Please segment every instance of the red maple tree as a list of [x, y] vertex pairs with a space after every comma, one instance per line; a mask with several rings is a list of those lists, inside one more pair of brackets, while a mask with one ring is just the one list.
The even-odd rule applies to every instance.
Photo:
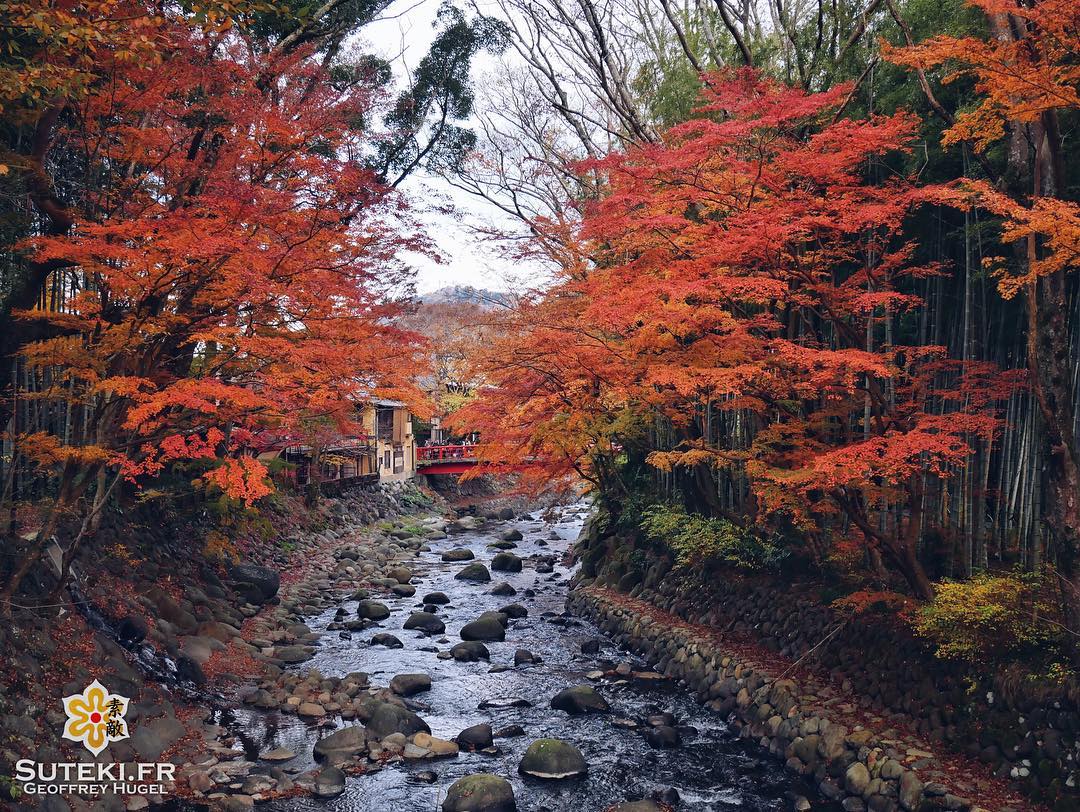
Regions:
[[[746, 69], [710, 77], [697, 118], [667, 132], [663, 141], [587, 164], [607, 181], [603, 199], [585, 213], [580, 236], [582, 256], [562, 285], [529, 311], [485, 371], [495, 388], [461, 417], [482, 430], [488, 458], [558, 472], [580, 467], [618, 493], [618, 456], [634, 453], [650, 424], [660, 417], [674, 434], [664, 451], [652, 451], [648, 460], [656, 469], [686, 472], [705, 509], [743, 524], [796, 529], [819, 559], [836, 539], [855, 538], [878, 564], [890, 562], [920, 598], [933, 590], [915, 553], [924, 524], [922, 501], [924, 476], [950, 477], [970, 459], [974, 439], [990, 440], [1000, 424], [994, 404], [1018, 382], [987, 365], [950, 361], [944, 348], [917, 346], [910, 333], [911, 315], [923, 306], [910, 281], [944, 272], [935, 265], [915, 261], [915, 246], [903, 233], [904, 220], [935, 191], [920, 187], [901, 161], [918, 123], [906, 113], [853, 121], [834, 115], [851, 88], [844, 85], [820, 94], [793, 89]], [[718, 475], [748, 490], [742, 515], [735, 515], [716, 499]], [[716, 440], [701, 429], [706, 408], [741, 426]]]
[[177, 9], [152, 16], [156, 61], [113, 59], [88, 90], [71, 100], [52, 138], [52, 149], [82, 160], [86, 200], [70, 231], [35, 238], [26, 247], [51, 276], [44, 288], [64, 300], [15, 314], [50, 337], [21, 348], [28, 369], [48, 371], [52, 384], [38, 400], [62, 400], [85, 432], [55, 443], [44, 436], [18, 437], [19, 451], [62, 471], [58, 498], [4, 592], [9, 598], [60, 520], [98, 479], [94, 506], [102, 505], [117, 481], [155, 475], [174, 459], [217, 460], [204, 480], [249, 503], [269, 492], [262, 463], [236, 453], [238, 434], [270, 426], [284, 435], [315, 419], [350, 430], [358, 402], [374, 396], [418, 400], [413, 382], [418, 336], [394, 326], [396, 289], [405, 278], [399, 252], [425, 249], [398, 198], [365, 165], [372, 144], [364, 126], [378, 83], [361, 64], [332, 72], [307, 49], [264, 52], [238, 26], [207, 26]]

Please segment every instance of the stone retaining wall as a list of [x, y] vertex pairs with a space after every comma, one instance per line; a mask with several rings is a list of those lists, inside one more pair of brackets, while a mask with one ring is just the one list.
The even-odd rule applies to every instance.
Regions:
[[669, 624], [621, 605], [600, 590], [578, 589], [571, 594], [570, 607], [589, 617], [622, 644], [646, 657], [659, 671], [686, 684], [715, 711], [730, 718], [742, 737], [754, 740], [784, 760], [788, 769], [815, 778], [824, 797], [842, 802], [844, 810], [886, 812], [938, 809], [963, 810], [979, 808], [972, 801], [950, 793], [942, 783], [925, 783], [903, 763], [910, 756], [865, 728], [851, 728], [801, 707], [801, 687], [791, 679], [777, 679], [749, 663], [718, 650], [715, 641], [690, 626]]
[[984, 763], [999, 777], [1023, 783], [1026, 793], [1061, 812], [1079, 811], [1080, 715], [1075, 703], [1062, 695], [1044, 696], [1018, 681], [973, 674], [937, 658], [905, 629], [885, 618], [863, 617], [845, 620], [808, 587], [787, 584], [782, 591], [777, 585], [703, 573], [672, 572], [671, 558], [649, 544], [602, 534], [594, 525], [583, 533], [579, 546], [584, 582], [612, 588], [695, 624], [753, 642], [794, 661], [802, 659], [853, 695], [861, 708], [881, 710], [885, 717], [902, 721], [931, 742], [940, 742]]

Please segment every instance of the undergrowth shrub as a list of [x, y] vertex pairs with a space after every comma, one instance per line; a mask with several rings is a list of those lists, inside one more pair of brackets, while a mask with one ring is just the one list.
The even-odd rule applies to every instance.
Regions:
[[712, 518], [686, 512], [681, 506], [667, 504], [654, 504], [644, 510], [639, 526], [650, 539], [664, 542], [675, 556], [677, 563], [689, 566], [697, 566], [710, 562], [719, 562], [749, 570], [775, 569], [787, 554], [786, 550], [769, 539], [762, 538], [724, 519]]
[[935, 598], [912, 615], [915, 632], [934, 645], [938, 657], [980, 664], [997, 663], [1031, 654], [1042, 658], [1056, 647], [1060, 633], [1053, 619], [1057, 612], [1054, 602], [1047, 597], [1042, 579], [1036, 574], [1014, 572], [1003, 574], [979, 574], [964, 582], [943, 582], [938, 584]]

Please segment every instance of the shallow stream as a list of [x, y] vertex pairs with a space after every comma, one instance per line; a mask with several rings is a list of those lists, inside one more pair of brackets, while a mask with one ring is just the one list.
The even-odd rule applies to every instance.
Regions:
[[[503, 775], [513, 783], [519, 811], [600, 812], [610, 805], [674, 788], [680, 799], [677, 810], [790, 810], [797, 795], [815, 799], [814, 790], [756, 747], [738, 739], [717, 715], [698, 705], [684, 689], [662, 682], [653, 684], [607, 679], [592, 683], [613, 706], [610, 713], [573, 716], [549, 708], [550, 698], [564, 688], [590, 682], [586, 675], [603, 662], [629, 661], [636, 670], [646, 666], [612, 644], [591, 623], [563, 614], [571, 571], [560, 560], [579, 533], [586, 508], [573, 505], [551, 523], [535, 520], [489, 523], [489, 529], [459, 533], [434, 542], [412, 564], [416, 597], [373, 596], [392, 608], [390, 619], [342, 640], [336, 630], [326, 631], [316, 658], [302, 665], [334, 677], [361, 670], [370, 674], [372, 685], [386, 685], [395, 674], [425, 672], [432, 677], [432, 690], [415, 696], [415, 709], [430, 726], [434, 736], [450, 740], [471, 724], [488, 723], [496, 730], [517, 724], [526, 735], [495, 739], [498, 755], [461, 752], [456, 758], [392, 764], [376, 773], [349, 779], [345, 793], [329, 802], [302, 797], [258, 807], [274, 811], [327, 810], [334, 812], [436, 812], [453, 780], [476, 771]], [[247, 733], [261, 750], [284, 746], [300, 754], [286, 768], [310, 769], [312, 743], [329, 730], [312, 727], [294, 715], [246, 710], [240, 711]], [[528, 743], [540, 737], [563, 738], [581, 749], [589, 764], [587, 778], [548, 782], [520, 776], [516, 767]], [[486, 643], [492, 661], [465, 663], [436, 657], [459, 641], [460, 628], [483, 613], [515, 602], [527, 607], [528, 617], [510, 621], [505, 642]], [[456, 580], [453, 575], [469, 563], [443, 563], [440, 554], [451, 548], [467, 547], [486, 565], [498, 550], [487, 546], [512, 527], [525, 536], [512, 551], [525, 560], [521, 573], [493, 572], [491, 584]], [[639, 731], [616, 725], [616, 720], [637, 720], [658, 712], [672, 712], [681, 728], [682, 745], [674, 749], [652, 749]], [[432, 591], [446, 592], [452, 603], [437, 608], [446, 625], [445, 637], [401, 629], [409, 614], [421, 607], [420, 597]], [[405, 645], [401, 650], [369, 645], [367, 641], [379, 630], [396, 635]], [[532, 704], [525, 708], [479, 709], [484, 700], [522, 698]], [[333, 608], [306, 621], [313, 630], [322, 632], [336, 619]], [[524, 648], [543, 659], [540, 664], [513, 667], [515, 650]], [[490, 595], [492, 585], [501, 581], [509, 582], [518, 593], [511, 597]], [[559, 556], [551, 574], [536, 572], [539, 556]], [[581, 654], [582, 642], [601, 638], [598, 654]], [[345, 603], [346, 616], [355, 617], [355, 601]]]

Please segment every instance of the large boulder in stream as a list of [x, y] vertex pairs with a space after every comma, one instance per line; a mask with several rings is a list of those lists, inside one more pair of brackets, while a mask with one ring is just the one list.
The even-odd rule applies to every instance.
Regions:
[[463, 641], [483, 641], [488, 642], [505, 640], [505, 624], [500, 619], [501, 613], [489, 612], [477, 619], [467, 624], [461, 630], [460, 635]]
[[389, 686], [392, 691], [401, 696], [411, 696], [424, 691], [430, 690], [432, 684], [430, 676], [425, 673], [414, 673], [410, 674], [398, 674], [391, 679]]
[[445, 630], [445, 625], [443, 621], [434, 614], [421, 611], [412, 613], [409, 618], [405, 621], [403, 628], [407, 630], [419, 630], [429, 634], [442, 634]]
[[606, 700], [593, 688], [587, 684], [564, 689], [553, 697], [550, 704], [553, 709], [564, 711], [572, 715], [609, 711], [610, 707]]
[[331, 764], [339, 763], [367, 751], [366, 734], [365, 727], [358, 725], [354, 725], [340, 729], [316, 742], [313, 749], [313, 753], [316, 760], [329, 762]]
[[346, 776], [341, 770], [335, 767], [329, 766], [320, 771], [314, 780], [313, 793], [319, 798], [333, 798], [342, 794], [345, 790]]
[[270, 568], [249, 562], [234, 565], [229, 572], [229, 579], [235, 588], [245, 599], [254, 604], [264, 603], [275, 597], [280, 587], [280, 576], [278, 572]]
[[361, 618], [376, 621], [384, 620], [390, 617], [390, 610], [386, 605], [380, 602], [372, 600], [363, 600], [359, 602], [357, 609], [357, 615]]
[[505, 778], [485, 773], [479, 773], [464, 777], [454, 782], [449, 788], [442, 806], [442, 812], [516, 812], [517, 808], [512, 786]]
[[394, 733], [401, 733], [407, 736], [420, 732], [430, 733], [430, 729], [426, 722], [415, 713], [397, 705], [387, 702], [379, 702], [375, 708], [366, 726], [369, 733], [381, 739]]
[[475, 562], [465, 567], [455, 575], [455, 579], [482, 582], [487, 582], [491, 580], [491, 576], [487, 567], [483, 564], [479, 562]]
[[404, 647], [402, 641], [394, 635], [385, 632], [375, 634], [368, 643], [372, 646], [381, 646], [392, 649], [399, 649]]
[[512, 553], [506, 552], [500, 552], [493, 557], [491, 563], [491, 569], [495, 571], [516, 572], [521, 572], [522, 568], [522, 559], [518, 556]]
[[480, 641], [466, 641], [455, 645], [451, 648], [450, 653], [454, 660], [460, 662], [475, 662], [479, 660], [490, 660], [490, 655], [489, 650]]
[[453, 548], [442, 553], [441, 558], [442, 562], [457, 562], [473, 560], [475, 556], [471, 549], [464, 548]]
[[652, 726], [645, 730], [644, 736], [648, 744], [654, 748], [663, 749], [679, 747], [681, 743], [681, 737], [679, 732], [675, 727], [667, 725]]
[[523, 537], [522, 533], [516, 529], [508, 529], [499, 534], [499, 539], [502, 541], [514, 542], [521, 541]]
[[561, 779], [582, 776], [587, 773], [587, 764], [581, 752], [574, 746], [564, 741], [556, 739], [540, 739], [530, 744], [519, 765], [519, 773], [545, 779]]
[[456, 739], [457, 744], [463, 749], [473, 751], [484, 749], [493, 745], [493, 736], [492, 727], [487, 724], [478, 724], [465, 729], [459, 733]]

